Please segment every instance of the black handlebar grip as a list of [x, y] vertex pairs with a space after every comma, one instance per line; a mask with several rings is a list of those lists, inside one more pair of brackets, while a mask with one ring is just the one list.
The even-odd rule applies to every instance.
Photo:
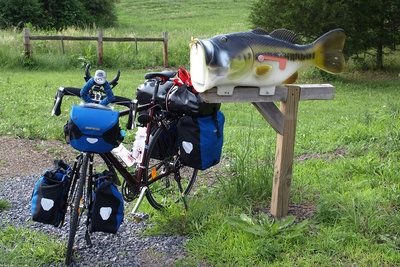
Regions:
[[55, 116], [59, 116], [61, 114], [61, 110], [62, 100], [65, 94], [66, 95], [71, 95], [80, 97], [80, 88], [66, 87], [60, 87], [57, 92], [55, 96], [54, 104], [52, 112], [52, 116], [57, 115]]
[[55, 96], [54, 104], [52, 112], [52, 116], [57, 115], [55, 116], [59, 116], [61, 113], [61, 109], [62, 101], [64, 94], [64, 88], [62, 87], [60, 87], [57, 92]]

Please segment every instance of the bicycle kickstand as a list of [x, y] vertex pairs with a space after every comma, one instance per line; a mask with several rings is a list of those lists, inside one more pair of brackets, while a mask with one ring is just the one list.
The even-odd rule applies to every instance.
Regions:
[[134, 217], [134, 218], [138, 220], [142, 220], [143, 219], [139, 216], [137, 216], [137, 211], [142, 201], [146, 191], [147, 191], [148, 187], [146, 186], [145, 186], [141, 188], [141, 191], [138, 199], [131, 213]]
[[183, 189], [181, 183], [181, 178], [179, 173], [177, 172], [175, 172], [174, 178], [178, 185], [183, 203], [184, 203], [185, 211], [188, 211], [188, 207], [186, 202], [185, 195], [183, 191]]

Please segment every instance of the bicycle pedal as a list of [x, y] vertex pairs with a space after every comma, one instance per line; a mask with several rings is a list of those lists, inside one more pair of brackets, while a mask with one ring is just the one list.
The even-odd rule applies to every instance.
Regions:
[[141, 221], [145, 220], [149, 218], [149, 215], [143, 212], [140, 212], [132, 214], [134, 219], [137, 221]]

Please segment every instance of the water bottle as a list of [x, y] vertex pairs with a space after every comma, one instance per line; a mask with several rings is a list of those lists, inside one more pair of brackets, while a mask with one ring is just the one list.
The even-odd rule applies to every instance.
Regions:
[[133, 144], [132, 152], [132, 156], [135, 160], [135, 161], [139, 163], [142, 161], [143, 153], [145, 145], [146, 133], [146, 127], [138, 127], [138, 129], [135, 135], [135, 140]]

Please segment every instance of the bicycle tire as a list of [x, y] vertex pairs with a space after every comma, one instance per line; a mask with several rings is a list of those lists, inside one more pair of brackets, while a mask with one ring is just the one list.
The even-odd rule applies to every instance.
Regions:
[[[151, 206], [158, 210], [169, 206], [174, 203], [176, 203], [182, 198], [177, 183], [174, 179], [174, 171], [172, 173], [149, 185], [145, 195]], [[158, 128], [151, 137], [149, 144], [149, 148], [146, 155], [145, 164], [145, 168], [143, 172], [142, 179], [146, 184], [151, 178], [151, 173], [155, 165], [160, 166], [161, 172], [169, 169], [172, 167], [178, 156], [177, 154], [162, 160], [151, 158], [152, 153], [158, 143], [164, 130], [162, 128]], [[196, 179], [198, 170], [191, 167], [181, 165], [178, 169], [182, 178], [181, 181], [184, 195], [188, 195], [190, 192]]]
[[[80, 171], [80, 175], [77, 186], [73, 202], [72, 211], [71, 209], [72, 214], [70, 223], [70, 227], [68, 241], [66, 256], [65, 264], [67, 265], [71, 264], [73, 252], [73, 247], [76, 233], [79, 221], [79, 213], [80, 203], [82, 196], [86, 178], [86, 174], [88, 166], [88, 162], [89, 158], [88, 154], [85, 154], [82, 160], [82, 163]], [[75, 192], [70, 192], [73, 193]]]

